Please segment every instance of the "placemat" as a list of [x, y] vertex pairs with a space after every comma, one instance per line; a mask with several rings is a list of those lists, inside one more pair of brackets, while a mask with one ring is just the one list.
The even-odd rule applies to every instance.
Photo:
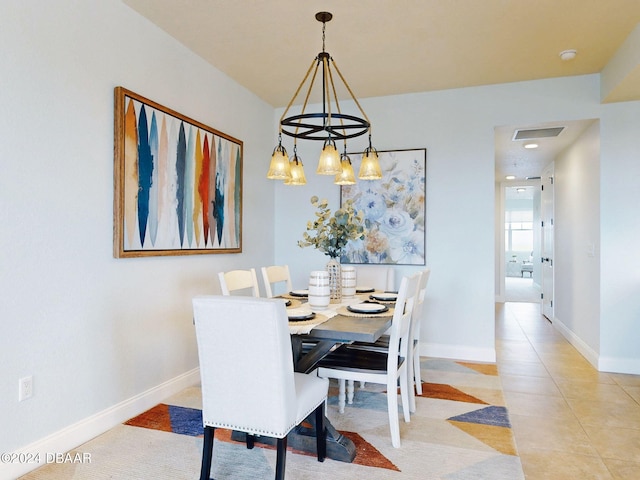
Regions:
[[341, 307], [337, 309], [337, 313], [341, 315], [353, 317], [369, 318], [374, 317], [389, 317], [393, 316], [394, 312], [394, 308], [390, 308], [386, 311], [381, 313], [359, 313], [353, 312], [347, 309], [347, 307]]
[[316, 313], [316, 315], [313, 319], [300, 321], [289, 321], [289, 328], [291, 334], [308, 334], [314, 327], [323, 323], [327, 321], [330, 318], [321, 314]]
[[290, 305], [287, 305], [287, 308], [294, 308], [298, 307], [302, 305], [302, 301], [298, 298], [285, 298], [281, 296], [277, 297], [280, 298], [282, 298], [291, 302]]
[[309, 297], [298, 296], [292, 295], [289, 293], [285, 293], [277, 296], [280, 298], [296, 300], [300, 301], [301, 300], [305, 300]]

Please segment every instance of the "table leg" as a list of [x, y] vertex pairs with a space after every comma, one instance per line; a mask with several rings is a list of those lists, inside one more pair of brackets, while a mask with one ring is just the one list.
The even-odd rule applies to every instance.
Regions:
[[[350, 463], [355, 459], [356, 451], [355, 446], [351, 440], [336, 430], [325, 416], [325, 425], [327, 433], [327, 457], [339, 461]], [[287, 441], [288, 446], [295, 450], [307, 452], [313, 455], [317, 455], [317, 448], [315, 432], [315, 414], [311, 414], [302, 424], [297, 426], [288, 434]], [[255, 436], [255, 442], [275, 446], [277, 439], [269, 437]], [[246, 434], [242, 432], [233, 431], [231, 437], [233, 441], [246, 442]]]
[[312, 344], [308, 347], [308, 351], [304, 351], [305, 347], [303, 339], [301, 336], [292, 336], [292, 345], [294, 365], [294, 371], [302, 373], [310, 373], [315, 367], [318, 361], [325, 357], [338, 342], [330, 340], [311, 340]]

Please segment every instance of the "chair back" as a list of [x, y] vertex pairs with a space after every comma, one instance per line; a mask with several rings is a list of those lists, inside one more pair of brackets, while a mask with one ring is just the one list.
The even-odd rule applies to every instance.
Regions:
[[250, 291], [252, 296], [259, 297], [259, 288], [255, 269], [252, 268], [248, 270], [234, 270], [226, 272], [218, 272], [222, 295], [232, 295], [233, 291], [237, 293], [244, 290]]
[[387, 363], [388, 373], [398, 369], [398, 360], [393, 354], [393, 352], [398, 352], [400, 357], [408, 359], [409, 351], [411, 318], [416, 300], [421, 273], [419, 272], [412, 275], [403, 277], [398, 292], [394, 313], [392, 320], [392, 324], [389, 330], [389, 353]]
[[[278, 294], [289, 292], [293, 289], [288, 265], [279, 266], [275, 265], [273, 266], [263, 267], [261, 268], [266, 297], [271, 298]], [[275, 286], [280, 289], [271, 288]]]
[[296, 405], [297, 405], [291, 342], [285, 305], [281, 300], [238, 296], [201, 296], [193, 299], [194, 317], [200, 365], [204, 425], [229, 429], [281, 438], [296, 424]]
[[420, 341], [421, 320], [427, 284], [430, 276], [431, 268], [427, 268], [420, 273], [421, 275], [417, 295], [413, 310], [411, 325], [411, 333], [410, 338], [416, 341]]
[[357, 283], [357, 287], [369, 286], [382, 291], [395, 291], [395, 271], [393, 267], [377, 265], [368, 265], [366, 266], [358, 266], [356, 269]]

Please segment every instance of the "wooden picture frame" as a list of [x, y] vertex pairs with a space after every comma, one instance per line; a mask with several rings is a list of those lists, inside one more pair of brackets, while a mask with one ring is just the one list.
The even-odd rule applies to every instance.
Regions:
[[[347, 200], [353, 200], [355, 209], [364, 211], [366, 232], [364, 240], [350, 241], [341, 259], [341, 263], [358, 264], [426, 265], [426, 148], [401, 150], [379, 151], [378, 155], [383, 177], [381, 180], [356, 180], [356, 184], [340, 186], [340, 204]], [[359, 171], [362, 155], [361, 153], [349, 154], [355, 172]]]
[[114, 254], [116, 258], [174, 255], [229, 253], [242, 253], [242, 176], [243, 142], [207, 126], [122, 87], [116, 87], [114, 91], [115, 103], [114, 140]]

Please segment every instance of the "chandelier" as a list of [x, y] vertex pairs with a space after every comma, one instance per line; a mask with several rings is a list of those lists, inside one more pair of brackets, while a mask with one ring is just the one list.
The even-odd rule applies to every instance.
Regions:
[[[358, 178], [365, 180], [376, 180], [382, 178], [377, 152], [371, 145], [371, 123], [359, 103], [330, 54], [325, 51], [325, 25], [333, 18], [330, 12], [319, 12], [314, 16], [322, 25], [322, 51], [315, 57], [279, 121], [278, 143], [273, 152], [267, 178], [284, 181], [286, 185], [306, 185], [306, 179], [302, 162], [297, 153], [297, 139], [323, 141], [323, 148], [321, 152], [316, 173], [323, 175], [335, 175], [335, 183], [341, 185], [355, 184], [355, 175], [346, 147], [347, 139], [369, 134], [369, 145], [363, 153]], [[351, 115], [342, 113], [334, 81], [336, 74], [359, 110], [361, 116]], [[313, 112], [306, 111], [317, 78], [321, 84], [322, 103], [321, 111]], [[307, 83], [308, 85], [300, 113], [287, 116], [292, 106]], [[294, 139], [293, 154], [290, 158], [282, 142], [282, 133]], [[343, 141], [345, 151], [340, 155], [335, 141]]]

